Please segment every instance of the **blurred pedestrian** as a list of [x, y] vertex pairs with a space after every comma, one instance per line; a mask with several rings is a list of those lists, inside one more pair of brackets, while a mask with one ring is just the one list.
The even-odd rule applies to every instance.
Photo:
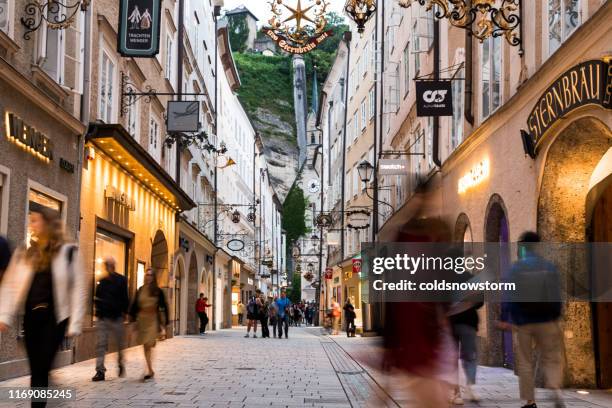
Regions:
[[157, 338], [166, 334], [166, 326], [169, 322], [168, 307], [164, 293], [159, 287], [156, 280], [155, 274], [152, 268], [148, 268], [145, 273], [145, 283], [137, 291], [135, 298], [130, 309], [130, 317], [137, 322], [138, 334], [138, 339], [143, 345], [147, 371], [142, 380], [145, 381], [151, 379], [155, 376], [152, 364], [152, 349], [155, 347]]
[[338, 335], [339, 333], [340, 325], [340, 321], [342, 310], [340, 305], [337, 301], [337, 297], [332, 297], [331, 302], [332, 327], [332, 335]]
[[211, 307], [211, 305], [207, 303], [208, 299], [207, 297], [204, 297], [204, 293], [200, 293], [197, 301], [196, 302], [196, 311], [198, 315], [200, 321], [200, 325], [199, 332], [201, 336], [205, 334], [206, 327], [209, 321], [206, 308]]
[[251, 327], [253, 327], [253, 338], [257, 338], [256, 332], [257, 330], [257, 323], [259, 319], [259, 316], [261, 304], [259, 297], [260, 290], [258, 288], [256, 291], [256, 296], [252, 297], [249, 301], [247, 305], [247, 333], [244, 338], [249, 338], [250, 334]]
[[509, 274], [509, 281], [515, 283], [517, 288], [528, 288], [515, 295], [525, 297], [529, 292], [529, 298], [522, 301], [506, 302], [502, 304], [502, 321], [498, 326], [505, 330], [513, 329], [516, 335], [517, 364], [516, 368], [519, 379], [520, 399], [527, 401], [523, 408], [537, 408], [534, 382], [535, 372], [534, 355], [538, 356], [538, 366], [543, 372], [547, 387], [554, 390], [555, 408], [565, 407], [560, 389], [562, 384], [563, 372], [563, 334], [559, 322], [562, 312], [560, 277], [555, 266], [538, 255], [535, 250], [540, 238], [537, 233], [529, 231], [521, 235], [518, 242], [518, 260], [513, 265]]
[[356, 316], [355, 309], [350, 300], [348, 298], [343, 308], [345, 313], [346, 327], [347, 337], [355, 337], [356, 331], [355, 320]]
[[10, 246], [8, 242], [4, 236], [0, 236], [0, 284], [2, 280], [2, 277], [9, 264], [11, 257], [11, 251]]
[[125, 347], [125, 338], [124, 319], [127, 314], [129, 305], [128, 294], [127, 279], [123, 276], [116, 272], [116, 263], [115, 259], [111, 257], [104, 258], [104, 270], [103, 275], [96, 286], [94, 301], [95, 307], [97, 338], [96, 355], [97, 353], [96, 366], [96, 373], [91, 381], [104, 381], [106, 369], [104, 364], [105, 354], [107, 350], [109, 336], [112, 335], [116, 341], [118, 352], [118, 377], [125, 377], [125, 370], [123, 350]]
[[284, 329], [285, 338], [288, 338], [289, 320], [289, 312], [291, 304], [290, 300], [286, 296], [286, 290], [281, 290], [280, 298], [276, 300], [277, 315], [278, 339], [282, 338]]
[[[36, 206], [30, 206], [29, 227], [32, 237], [27, 248], [20, 248], [13, 257], [6, 271], [0, 290], [0, 332], [6, 331], [25, 307], [24, 323], [25, 345], [31, 371], [31, 387], [49, 387], [49, 372], [56, 354], [65, 334], [71, 337], [80, 334], [88, 292], [86, 276], [83, 270], [77, 246], [66, 242], [62, 229], [62, 223], [59, 213], [47, 208]], [[46, 407], [46, 402], [32, 402], [32, 406]]]
[[277, 298], [279, 297], [275, 297], [270, 303], [268, 309], [269, 322], [272, 327], [273, 331], [273, 337], [276, 338], [277, 336], [277, 329], [278, 309], [276, 303]]
[[268, 324], [269, 312], [269, 304], [265, 298], [265, 297], [262, 293], [260, 296], [260, 302], [261, 304], [259, 316], [261, 326], [262, 338], [269, 338], [270, 336]]
[[241, 327], [243, 324], [244, 315], [246, 314], [246, 307], [240, 300], [237, 305], [238, 317], [238, 323]]

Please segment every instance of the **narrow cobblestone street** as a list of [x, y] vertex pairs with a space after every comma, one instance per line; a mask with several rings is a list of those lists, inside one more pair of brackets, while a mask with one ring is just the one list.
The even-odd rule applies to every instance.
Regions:
[[[117, 378], [115, 355], [110, 355], [107, 360], [107, 379], [103, 384], [89, 381], [94, 372], [93, 360], [61, 368], [52, 372], [52, 382], [59, 386], [77, 388], [77, 401], [49, 406], [92, 407], [288, 407], [312, 406], [317, 407], [411, 407], [409, 396], [399, 388], [388, 383], [374, 367], [363, 365], [364, 357], [376, 352], [376, 339], [368, 338], [348, 339], [342, 336], [325, 336], [316, 328], [291, 328], [289, 340], [244, 338], [244, 329], [235, 329], [212, 332], [204, 337], [194, 336], [178, 337], [159, 343], [155, 351], [155, 380], [145, 383], [139, 381], [143, 370], [142, 350], [138, 347], [127, 350], [127, 378]], [[519, 406], [516, 376], [506, 369], [480, 367], [477, 388], [482, 398], [480, 405], [464, 405], [469, 406], [507, 408]], [[566, 393], [568, 408], [612, 407], [612, 394], [603, 392], [581, 395], [569, 389]], [[0, 387], [27, 386], [29, 377], [22, 377], [0, 383]], [[29, 406], [25, 403], [6, 404], [0, 406]], [[540, 407], [553, 407], [543, 398]], [[538, 393], [545, 398], [545, 390]]]

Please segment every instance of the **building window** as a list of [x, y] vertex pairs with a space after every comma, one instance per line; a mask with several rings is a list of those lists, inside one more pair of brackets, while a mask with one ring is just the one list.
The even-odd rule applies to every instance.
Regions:
[[414, 64], [415, 76], [419, 75], [420, 69], [420, 51], [421, 53], [420, 46], [420, 38], [418, 34], [418, 19], [415, 19], [413, 26], [413, 38], [412, 43], [414, 59]]
[[410, 43], [408, 42], [405, 48], [404, 47], [402, 58], [403, 76], [404, 98], [408, 95], [409, 91], [410, 83], [410, 64], [409, 60], [410, 52]]
[[160, 137], [159, 126], [159, 122], [153, 117], [150, 118], [149, 135], [149, 153], [158, 161], [160, 160], [159, 153], [159, 146], [161, 143], [159, 139]]
[[13, 0], [0, 0], [0, 30], [6, 34], [10, 36], [10, 28], [11, 18], [12, 12]]
[[[128, 98], [128, 104], [129, 104], [127, 116], [127, 128], [128, 132], [132, 137], [136, 138], [139, 132], [139, 103], [137, 97], [134, 95], [130, 95]], [[134, 90], [134, 92], [138, 93], [138, 90]]]
[[106, 123], [113, 123], [114, 86], [115, 70], [115, 65], [104, 49], [102, 52], [100, 74], [100, 88], [99, 111], [99, 118]]
[[374, 118], [375, 114], [376, 104], [375, 92], [375, 88], [373, 87], [369, 92], [369, 118], [370, 120]]
[[360, 131], [359, 126], [359, 118], [358, 113], [356, 110], [353, 117], [353, 123], [354, 127], [353, 132], [353, 140], [357, 139], [359, 135]]
[[375, 76], [376, 73], [376, 65], [377, 55], [378, 49], [377, 51], [376, 34], [376, 30], [374, 30], [371, 35], [371, 51], [372, 49], [371, 56], [371, 70]]
[[489, 37], [483, 43], [481, 47], [481, 78], [482, 90], [481, 94], [482, 110], [482, 119], [486, 118], [500, 106], [501, 102], [501, 72], [502, 66], [501, 37]]
[[434, 158], [433, 143], [433, 129], [434, 125], [433, 117], [428, 117], [427, 122], [427, 132], [426, 136], [427, 148], [427, 159], [428, 169], [432, 169], [434, 165], [433, 156]]
[[580, 0], [547, 0], [548, 6], [548, 51], [549, 55], [553, 54], [559, 47], [573, 32], [581, 23]]
[[[463, 128], [464, 105], [463, 101], [465, 88], [463, 80], [452, 80], [453, 106], [453, 112], [451, 128], [451, 149], [454, 150], [460, 145], [463, 139], [464, 126]], [[455, 77], [460, 78], [464, 78], [464, 68], [462, 67], [456, 72]]]
[[173, 66], [173, 41], [171, 36], [167, 34], [166, 41], [166, 61], [165, 68], [166, 78], [171, 81], [173, 76], [172, 70]]
[[[28, 215], [37, 210], [39, 211], [43, 208], [51, 210], [59, 214], [61, 219], [64, 212], [65, 206], [64, 202], [46, 193], [31, 188], [28, 193]], [[32, 231], [29, 223], [27, 223], [26, 236], [26, 245], [29, 246], [34, 232]]]
[[361, 103], [360, 109], [361, 117], [361, 124], [362, 130], [363, 132], [366, 128], [367, 122], [367, 115], [366, 100], [364, 97], [364, 99]]

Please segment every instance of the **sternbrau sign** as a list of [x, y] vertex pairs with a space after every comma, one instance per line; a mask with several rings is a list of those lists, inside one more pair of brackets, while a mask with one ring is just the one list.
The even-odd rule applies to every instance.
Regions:
[[160, 18], [161, 0], [120, 0], [118, 50], [123, 57], [154, 57], [159, 51], [160, 24], [161, 16]]
[[605, 109], [612, 109], [612, 66], [609, 59], [604, 60], [589, 60], [575, 66], [565, 72], [542, 94], [533, 108], [527, 120], [528, 131], [525, 136], [529, 137], [534, 148], [536, 153], [538, 146], [547, 130], [551, 128], [554, 123], [568, 113], [582, 106], [593, 104], [601, 106]]

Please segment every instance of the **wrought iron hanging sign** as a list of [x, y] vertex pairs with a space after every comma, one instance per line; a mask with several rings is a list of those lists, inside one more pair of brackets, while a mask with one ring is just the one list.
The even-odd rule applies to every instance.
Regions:
[[154, 57], [159, 51], [160, 24], [161, 18], [161, 0], [120, 0], [118, 50], [123, 57], [147, 58]]
[[[427, 11], [434, 9], [434, 16], [438, 19], [447, 18], [451, 25], [469, 30], [481, 42], [490, 37], [504, 36], [510, 45], [519, 47], [519, 55], [523, 54], [521, 29], [522, 7], [521, 0], [474, 0], [470, 1], [464, 0], [418, 0], [421, 6], [426, 6]], [[400, 1], [399, 6], [408, 7], [410, 2]]]
[[[325, 15], [328, 4], [326, 0], [305, 0], [311, 4], [306, 7], [302, 7], [302, 0], [297, 0], [297, 4], [293, 7], [285, 4], [285, 0], [271, 0], [269, 3], [271, 8], [272, 16], [268, 22], [268, 26], [264, 26], [263, 32], [275, 41], [280, 48], [285, 51], [292, 54], [304, 54], [313, 50], [322, 42], [333, 34], [332, 30], [326, 31], [327, 21]], [[296, 24], [287, 24], [293, 20]]]
[[30, 34], [40, 28], [44, 24], [44, 28], [55, 29], [64, 29], [70, 27], [76, 18], [79, 11], [85, 11], [89, 5], [89, 0], [76, 0], [71, 5], [70, 0], [63, 1], [57, 0], [49, 0], [41, 2], [37, 1], [27, 3], [24, 9], [26, 16], [20, 19], [21, 23], [26, 29], [23, 38], [27, 40], [31, 38]]
[[365, 24], [369, 21], [376, 11], [377, 6], [375, 0], [348, 0], [345, 5], [345, 10], [348, 15], [357, 25], [357, 30], [359, 33], [363, 33], [365, 29]]

